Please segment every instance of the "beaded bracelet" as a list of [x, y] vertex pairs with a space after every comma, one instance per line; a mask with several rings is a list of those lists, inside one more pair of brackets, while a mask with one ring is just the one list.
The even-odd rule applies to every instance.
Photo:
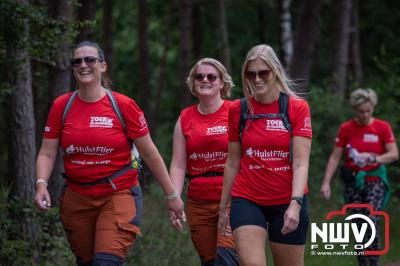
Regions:
[[178, 197], [178, 194], [175, 190], [172, 194], [168, 195], [164, 198], [166, 198], [166, 200], [170, 200]]

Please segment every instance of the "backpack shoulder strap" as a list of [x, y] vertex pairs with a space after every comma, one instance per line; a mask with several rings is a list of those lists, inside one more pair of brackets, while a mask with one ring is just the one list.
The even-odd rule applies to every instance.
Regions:
[[64, 109], [61, 122], [61, 130], [64, 126], [64, 123], [68, 112], [70, 108], [72, 105], [72, 104], [78, 93], [78, 90], [75, 90], [69, 98], [64, 108]]
[[119, 120], [122, 125], [124, 131], [126, 131], [126, 127], [122, 114], [118, 105], [111, 91], [112, 90], [106, 89], [106, 93], [111, 103], [112, 107], [116, 114]]
[[240, 112], [239, 129], [239, 139], [241, 143], [242, 137], [242, 136], [246, 120], [246, 115], [248, 110], [248, 106], [247, 103], [246, 98], [241, 98], [240, 101]]
[[280, 92], [279, 101], [279, 112], [281, 115], [284, 127], [287, 129], [290, 134], [292, 133], [292, 129], [289, 118], [288, 109], [289, 96], [287, 94]]
[[279, 110], [284, 127], [287, 129], [290, 135], [290, 139], [289, 156], [289, 162], [292, 162], [293, 158], [293, 153], [292, 155], [293, 147], [293, 137], [292, 135], [293, 131], [290, 123], [288, 111], [289, 97], [288, 95], [282, 92], [280, 92], [279, 101]]

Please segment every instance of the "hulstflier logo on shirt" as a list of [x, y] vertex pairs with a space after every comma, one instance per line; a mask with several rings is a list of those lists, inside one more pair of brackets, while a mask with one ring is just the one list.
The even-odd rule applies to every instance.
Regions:
[[369, 143], [375, 143], [379, 142], [379, 136], [374, 134], [364, 134], [363, 137], [363, 141]]
[[94, 116], [90, 117], [90, 123], [89, 127], [92, 128], [112, 128], [113, 126], [113, 119], [108, 117], [101, 117]]
[[272, 151], [254, 149], [251, 147], [249, 147], [246, 151], [245, 155], [248, 157], [252, 157], [254, 156], [259, 158], [262, 160], [270, 161], [281, 160], [288, 158], [289, 152], [287, 152], [280, 150], [270, 150]]
[[207, 128], [206, 135], [217, 135], [226, 134], [228, 131], [228, 127], [226, 126], [214, 126], [216, 127]]
[[103, 146], [75, 146], [72, 144], [66, 148], [66, 153], [70, 155], [70, 154], [77, 153], [81, 153], [85, 155], [91, 155], [89, 156], [96, 155], [104, 155], [112, 153], [114, 150], [114, 148], [111, 148]]
[[50, 132], [51, 131], [51, 127], [45, 126], [44, 131], [46, 132]]
[[201, 153], [197, 153], [193, 152], [189, 157], [189, 159], [193, 160], [197, 160], [202, 159], [207, 161], [212, 160], [219, 160], [226, 159], [227, 157], [227, 152], [211, 152]]

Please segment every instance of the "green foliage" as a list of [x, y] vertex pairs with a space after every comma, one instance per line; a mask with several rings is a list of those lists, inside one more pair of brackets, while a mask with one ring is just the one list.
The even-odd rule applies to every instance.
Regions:
[[[9, 188], [5, 187], [0, 187], [0, 194], [0, 265], [50, 265], [52, 266], [73, 265], [74, 258], [68, 247], [69, 246], [65, 238], [63, 228], [58, 216], [59, 208], [54, 208], [47, 212], [41, 212], [34, 206], [32, 201], [17, 199], [7, 200], [9, 193]], [[34, 236], [30, 237], [23, 235], [19, 221], [27, 217], [33, 224], [37, 225], [38, 231], [34, 232]]]

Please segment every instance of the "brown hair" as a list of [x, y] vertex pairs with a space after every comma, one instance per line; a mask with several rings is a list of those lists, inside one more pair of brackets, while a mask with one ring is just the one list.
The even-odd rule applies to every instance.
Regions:
[[[85, 47], [92, 47], [96, 49], [98, 54], [98, 56], [101, 61], [101, 62], [105, 62], [104, 52], [103, 51], [97, 42], [89, 41], [86, 40], [79, 43], [74, 47], [73, 52], [74, 53], [78, 48]], [[101, 76], [101, 85], [106, 88], [111, 88], [112, 86], [112, 82], [107, 72], [103, 72]]]

